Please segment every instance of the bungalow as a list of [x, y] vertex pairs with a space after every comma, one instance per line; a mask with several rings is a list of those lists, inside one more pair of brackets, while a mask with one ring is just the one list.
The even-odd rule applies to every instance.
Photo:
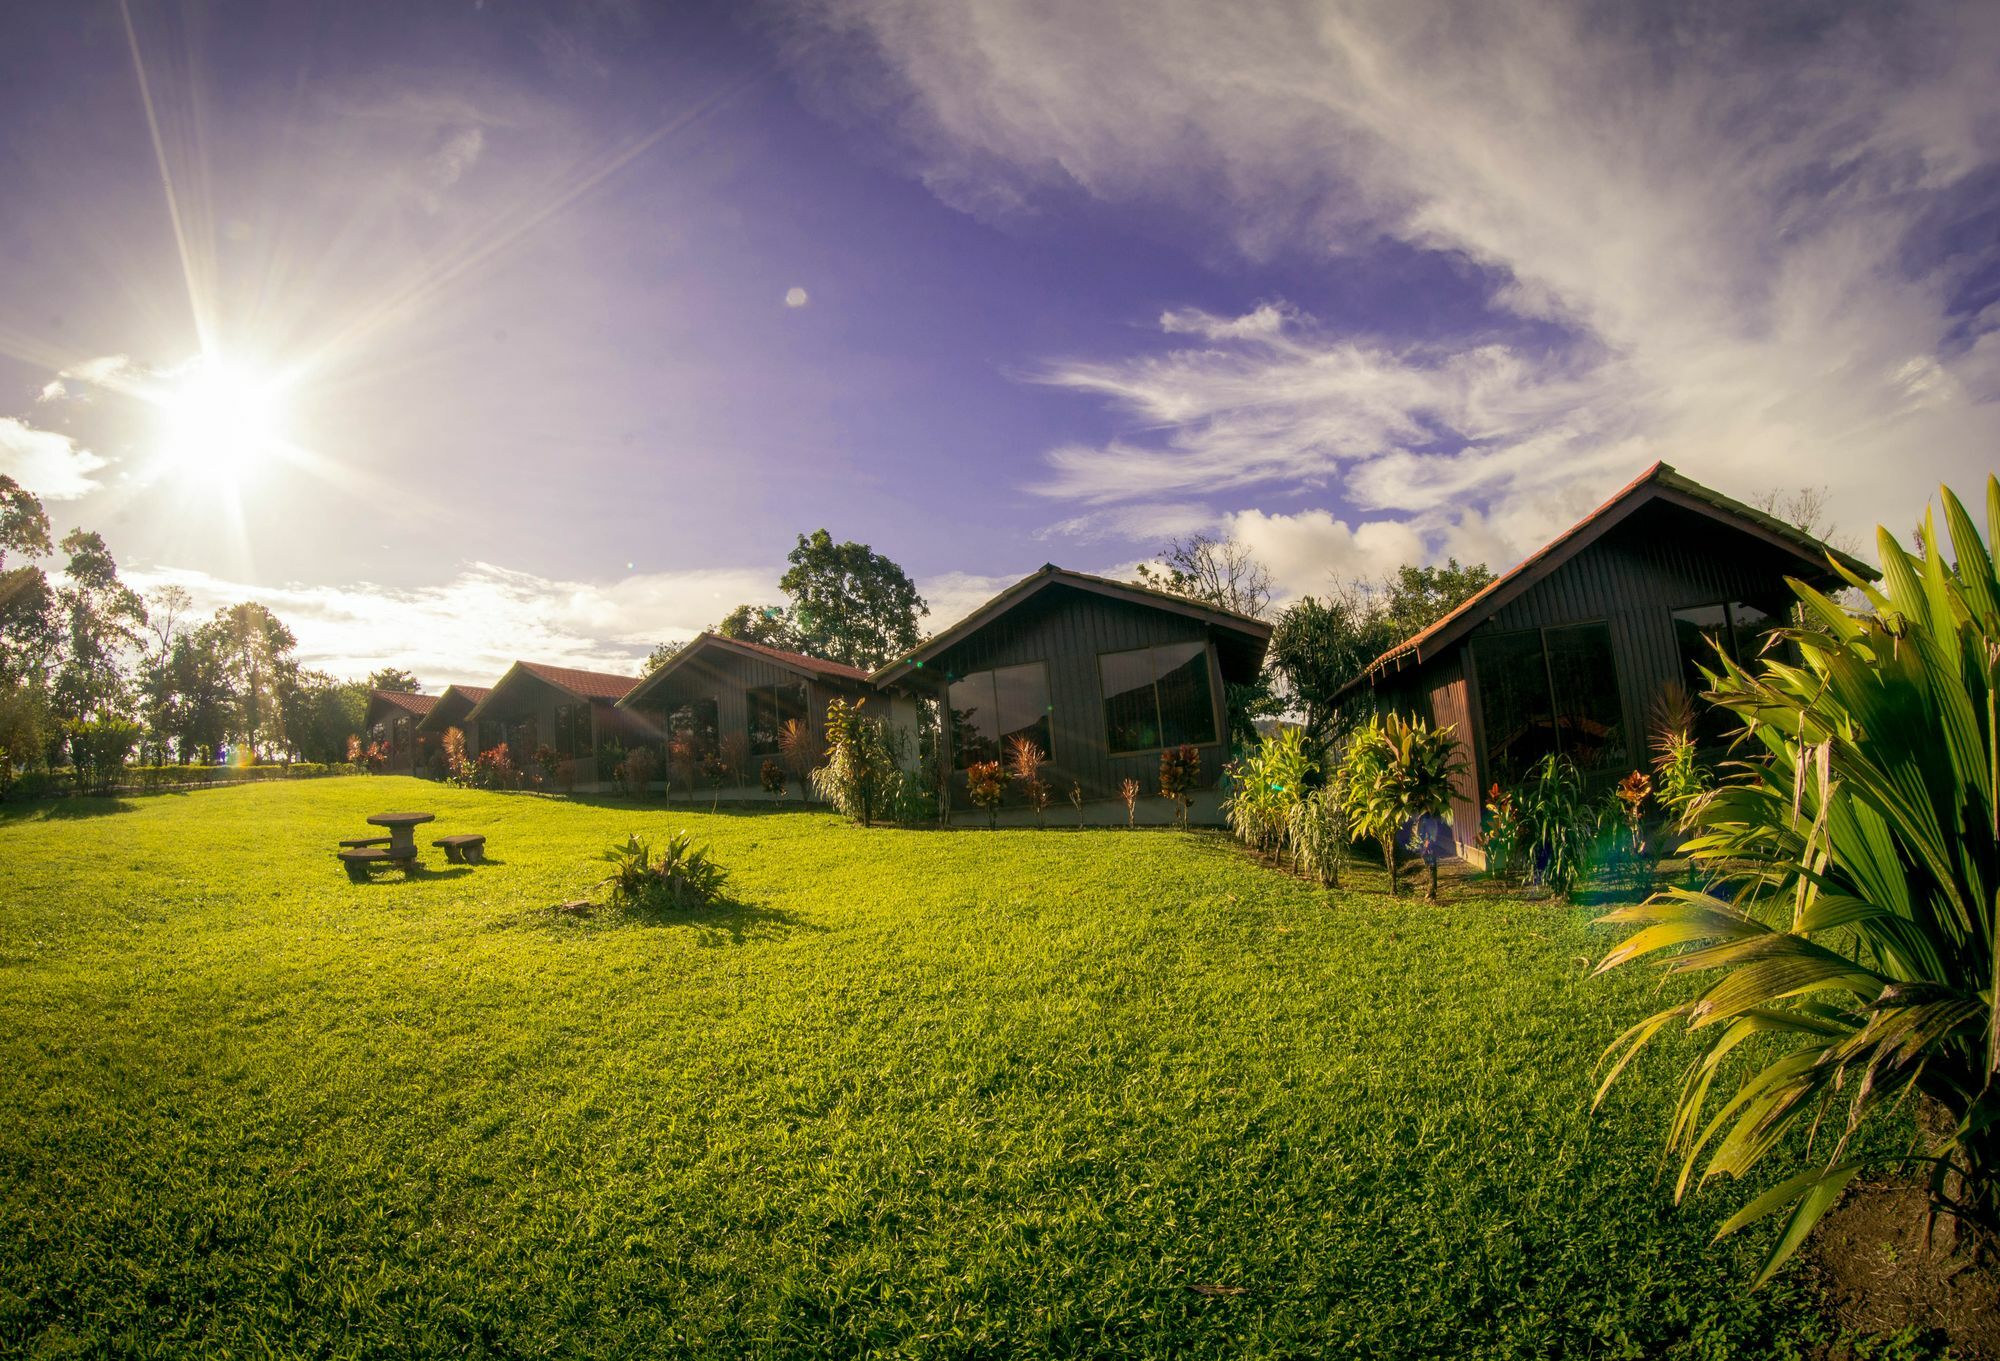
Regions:
[[429, 714], [438, 697], [390, 690], [371, 689], [362, 729], [370, 744], [382, 744], [387, 754], [386, 770], [392, 773], [410, 774], [414, 770], [419, 743], [416, 734], [417, 725]]
[[1050, 566], [1024, 578], [919, 647], [873, 673], [874, 684], [938, 702], [953, 778], [946, 783], [953, 808], [969, 808], [963, 772], [974, 761], [1005, 760], [1012, 739], [1029, 738], [1049, 757], [1044, 776], [1060, 803], [1079, 786], [1091, 821], [1124, 821], [1120, 787], [1128, 777], [1139, 782], [1149, 820], [1164, 820], [1168, 810], [1157, 796], [1162, 750], [1189, 744], [1200, 753], [1200, 790], [1191, 814], [1202, 821], [1219, 820], [1216, 786], [1230, 749], [1226, 686], [1254, 681], [1262, 665], [1272, 626], [1263, 621], [1156, 590]]
[[614, 705], [637, 684], [639, 678], [518, 661], [462, 717], [468, 748], [475, 755], [506, 744], [515, 768], [529, 768], [541, 746], [550, 746], [562, 761], [582, 763], [575, 776], [579, 783], [593, 783], [599, 777], [591, 762], [603, 744], [633, 740], [632, 727]]
[[1798, 529], [1656, 463], [1612, 499], [1443, 618], [1382, 654], [1340, 692], [1343, 699], [1372, 690], [1378, 712], [1397, 711], [1458, 728], [1469, 766], [1453, 805], [1453, 829], [1462, 855], [1477, 865], [1482, 789], [1516, 781], [1552, 751], [1569, 755], [1592, 784], [1605, 784], [1646, 763], [1649, 717], [1661, 696], [1677, 685], [1692, 697], [1704, 687], [1697, 668], [1721, 649], [1740, 659], [1755, 655], [1771, 630], [1785, 625], [1791, 600], [1787, 576], [1824, 588], [1841, 585], [1829, 559], [1872, 579], [1874, 570]]
[[[699, 756], [722, 756], [727, 764], [719, 796], [732, 799], [766, 799], [759, 776], [765, 761], [781, 758], [781, 737], [788, 723], [797, 722], [814, 746], [823, 741], [825, 712], [831, 700], [867, 701], [869, 712], [886, 712], [892, 726], [905, 732], [910, 757], [915, 755], [915, 706], [910, 701], [878, 692], [859, 668], [706, 631], [688, 643], [623, 696], [618, 707], [634, 721], [661, 758], [663, 779], [666, 744], [675, 735], [689, 736]], [[804, 772], [788, 768], [794, 788]]]
[[429, 712], [416, 726], [418, 745], [418, 773], [428, 773], [434, 760], [441, 751], [444, 734], [455, 727], [464, 735], [468, 754], [476, 754], [473, 733], [465, 722], [471, 710], [491, 692], [490, 687], [454, 685], [448, 685], [436, 699]]

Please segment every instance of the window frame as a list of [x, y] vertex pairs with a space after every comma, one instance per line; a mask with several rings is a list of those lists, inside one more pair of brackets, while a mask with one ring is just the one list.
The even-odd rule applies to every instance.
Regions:
[[[1000, 671], [1039, 668], [1041, 675], [1042, 692], [1046, 702], [1041, 716], [1047, 721], [1048, 739], [1044, 753], [1045, 762], [1057, 762], [1054, 715], [1054, 692], [1051, 684], [1049, 663], [1043, 658], [1029, 661], [986, 665], [953, 679], [948, 676], [943, 704], [947, 723], [950, 729], [952, 770], [963, 771], [971, 762], [961, 762], [960, 731], [966, 726], [959, 723], [952, 716], [954, 709], [950, 699], [950, 689], [981, 675], [994, 676]], [[993, 690], [995, 728], [1000, 728], [997, 679], [989, 682]], [[1005, 733], [999, 733], [996, 738], [1002, 748], [997, 758], [1004, 764], [1008, 759]]]
[[[1098, 714], [1104, 725], [1104, 741], [1107, 754], [1114, 757], [1153, 755], [1187, 745], [1202, 748], [1223, 745], [1227, 725], [1226, 718], [1216, 712], [1221, 689], [1213, 639], [1203, 638], [1141, 645], [1135, 648], [1117, 648], [1095, 653], [1095, 662]], [[1208, 719], [1211, 735], [1207, 740], [1189, 743], [1162, 744], [1147, 747], [1121, 748], [1113, 746], [1111, 725], [1105, 708], [1111, 697], [1104, 692], [1104, 658], [1185, 646], [1191, 643], [1198, 645], [1205, 663], [1206, 685], [1209, 692]], [[1160, 677], [1156, 670], [1152, 682], [1155, 728], [1164, 736], [1165, 729], [1159, 694]]]
[[[1618, 706], [1623, 759], [1610, 765], [1600, 762], [1587, 769], [1577, 768], [1586, 781], [1632, 761], [1634, 740], [1625, 719], [1623, 677], [1617, 657], [1617, 632], [1610, 617], [1598, 617], [1494, 630], [1468, 638], [1465, 651], [1475, 690], [1482, 780], [1498, 780], [1489, 724], [1486, 676], [1478, 657], [1480, 641], [1532, 635], [1537, 642], [1541, 660], [1542, 692], [1546, 705], [1553, 754], [1570, 755], [1563, 742], [1564, 720], [1548, 638], [1549, 633], [1588, 628], [1603, 628], [1607, 641], [1607, 653], [1611, 666], [1611, 689]], [[1517, 773], [1513, 778], [1517, 780], [1525, 773]]]
[[[754, 697], [760, 693], [773, 693], [784, 690], [795, 691], [798, 697], [796, 719], [803, 725], [809, 726], [811, 722], [812, 706], [811, 688], [803, 679], [744, 687], [744, 714], [747, 754], [754, 757], [772, 757], [782, 752], [782, 737], [774, 737], [772, 745], [767, 749], [757, 747], [755, 723], [756, 707]], [[779, 719], [772, 730], [780, 735], [788, 718], [781, 706], [774, 706]]]

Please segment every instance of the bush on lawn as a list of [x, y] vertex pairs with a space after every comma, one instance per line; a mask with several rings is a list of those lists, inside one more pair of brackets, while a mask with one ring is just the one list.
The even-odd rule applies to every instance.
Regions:
[[[1688, 852], [1712, 877], [1712, 892], [1675, 888], [1602, 919], [1641, 928], [1606, 956], [1598, 972], [1653, 955], [1670, 974], [1721, 973], [1706, 990], [1631, 1027], [1609, 1049], [1599, 1101], [1647, 1042], [1679, 1019], [1708, 1042], [1689, 1063], [1667, 1140], [1680, 1162], [1676, 1199], [1696, 1180], [1747, 1174], [1773, 1152], [1809, 1155], [1811, 1166], [1745, 1206], [1722, 1226], [1724, 1234], [1779, 1211], [1788, 1219], [1757, 1279], [1760, 1284], [1789, 1256], [1866, 1162], [1849, 1149], [1866, 1118], [1917, 1094], [1941, 1112], [1947, 1133], [1931, 1148], [1906, 1160], [1926, 1170], [1933, 1206], [1978, 1225], [2000, 1228], [2000, 1035], [1994, 1009], [1995, 955], [2000, 946], [2000, 586], [1988, 545], [2000, 539], [2000, 478], [1988, 478], [1987, 543], [1955, 496], [1942, 490], [1952, 561], [1948, 564], [1927, 513], [1914, 558], [1887, 529], [1877, 531], [1885, 581], [1879, 589], [1840, 569], [1871, 609], [1859, 618], [1813, 589], [1796, 584], [1801, 622], [1782, 632], [1800, 660], [1765, 655], [1751, 670], [1723, 657], [1709, 697], [1743, 721], [1748, 752], [1721, 785], [1690, 806]], [[1736, 1092], [1710, 1115], [1710, 1089], [1726, 1073]], [[1819, 1132], [1802, 1143], [1787, 1136], [1802, 1128]]]
[[1160, 757], [1159, 790], [1161, 796], [1173, 802], [1176, 808], [1176, 825], [1185, 831], [1188, 824], [1191, 795], [1197, 786], [1200, 772], [1200, 752], [1194, 745], [1185, 744], [1163, 750]]
[[1308, 786], [1318, 767], [1305, 744], [1303, 729], [1285, 728], [1265, 738], [1227, 768], [1229, 790], [1223, 801], [1224, 819], [1234, 835], [1254, 850], [1282, 854], [1289, 840], [1293, 810], [1309, 795]]
[[143, 733], [137, 724], [114, 718], [66, 723], [64, 729], [79, 793], [109, 794], [119, 782], [131, 754], [138, 744]]
[[1518, 848], [1530, 882], [1546, 887], [1557, 897], [1567, 901], [1575, 888], [1587, 878], [1594, 861], [1601, 820], [1600, 812], [1587, 801], [1581, 776], [1570, 758], [1554, 752], [1540, 759], [1512, 798], [1520, 820]]
[[1395, 714], [1371, 720], [1351, 735], [1339, 777], [1344, 789], [1344, 806], [1353, 835], [1375, 841], [1380, 847], [1392, 897], [1397, 893], [1397, 845], [1404, 836], [1414, 839], [1428, 869], [1428, 898], [1437, 897], [1437, 862], [1450, 846], [1449, 813], [1456, 779], [1465, 769], [1454, 725], [1433, 729], [1424, 721]]
[[894, 745], [882, 722], [865, 714], [866, 698], [851, 702], [835, 698], [827, 707], [825, 725], [825, 763], [811, 772], [810, 783], [820, 798], [846, 816], [868, 827], [892, 803], [899, 774]]
[[629, 834], [626, 844], [609, 848], [599, 857], [615, 866], [612, 874], [598, 884], [610, 886], [609, 900], [614, 907], [649, 910], [678, 909], [708, 905], [717, 899], [728, 876], [706, 847], [696, 847], [690, 834], [684, 831], [674, 833], [656, 857], [650, 843]]

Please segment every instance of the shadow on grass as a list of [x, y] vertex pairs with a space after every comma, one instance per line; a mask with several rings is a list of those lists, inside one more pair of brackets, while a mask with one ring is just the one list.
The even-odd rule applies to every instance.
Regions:
[[594, 793], [550, 796], [565, 802], [593, 808], [660, 813], [700, 814], [704, 816], [754, 818], [810, 813], [825, 814], [833, 811], [825, 804], [805, 804], [797, 801], [773, 802], [724, 802], [712, 809], [707, 801], [698, 799], [692, 803], [680, 797], [670, 802], [656, 795], [648, 795], [642, 798], [611, 794]]
[[118, 797], [81, 796], [60, 799], [0, 805], [0, 824], [25, 821], [73, 820], [108, 816], [136, 811], [136, 804]]
[[435, 868], [419, 864], [403, 871], [390, 864], [377, 871], [368, 873], [362, 878], [349, 880], [356, 887], [361, 887], [455, 880], [471, 875], [476, 867], [467, 865], [454, 865]]
[[567, 912], [560, 908], [540, 908], [524, 913], [511, 924], [551, 926], [562, 922], [598, 930], [625, 929], [666, 929], [694, 933], [696, 943], [704, 947], [738, 946], [755, 941], [772, 941], [796, 934], [823, 934], [829, 929], [781, 909], [724, 898], [706, 906], [677, 909], [669, 907], [618, 907], [594, 902], [583, 912]]

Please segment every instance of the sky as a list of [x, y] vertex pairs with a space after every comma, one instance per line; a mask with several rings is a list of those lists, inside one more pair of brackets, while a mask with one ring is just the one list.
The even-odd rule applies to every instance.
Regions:
[[795, 536], [823, 526], [903, 563], [929, 601], [935, 630], [1042, 562], [1120, 575], [1188, 532], [1238, 538], [1270, 565], [1284, 598], [1450, 555], [1504, 570], [1659, 458], [1735, 497], [1823, 485], [1842, 535], [1865, 550], [1877, 522], [1905, 534], [1941, 481], [1975, 493], [2000, 449], [2000, 5], [1412, 3], [873, 0], [719, 3], [104, 3], [0, 9], [0, 468], [43, 497], [57, 529], [99, 529], [135, 585], [182, 584], [204, 609], [256, 598], [293, 626], [303, 660], [348, 676], [398, 664], [430, 684], [490, 681], [514, 658], [630, 672], [657, 641], [690, 636], [742, 601], [771, 601]]

